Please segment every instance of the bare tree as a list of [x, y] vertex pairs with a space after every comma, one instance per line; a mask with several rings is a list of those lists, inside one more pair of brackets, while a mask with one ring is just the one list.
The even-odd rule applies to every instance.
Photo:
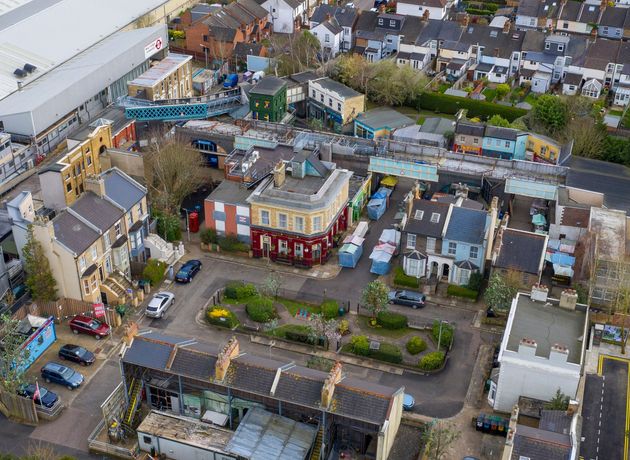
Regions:
[[279, 294], [279, 291], [282, 285], [282, 278], [280, 274], [275, 271], [271, 271], [263, 283], [263, 289], [268, 296], [277, 299]]
[[440, 420], [435, 420], [426, 430], [423, 434], [423, 440], [426, 446], [425, 453], [430, 460], [441, 460], [445, 456], [447, 451], [451, 444], [459, 438], [460, 433], [452, 423]]
[[178, 214], [181, 205], [185, 197], [195, 191], [206, 182], [207, 178], [202, 154], [175, 136], [168, 138], [156, 136], [157, 141], [152, 143], [151, 147], [145, 158], [150, 171], [148, 186], [152, 201], [158, 210], [168, 215]]

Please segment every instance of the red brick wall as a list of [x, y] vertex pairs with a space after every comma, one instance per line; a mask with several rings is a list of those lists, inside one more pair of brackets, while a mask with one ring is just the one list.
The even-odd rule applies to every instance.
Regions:
[[224, 204], [224, 208], [226, 216], [225, 227], [225, 234], [237, 235], [236, 209], [236, 206], [227, 204]]
[[213, 217], [214, 206], [214, 202], [205, 199], [204, 204], [205, 227], [211, 229], [216, 229], [215, 224]]
[[116, 148], [120, 148], [124, 143], [129, 142], [135, 142], [136, 138], [135, 121], [131, 121], [128, 125], [113, 135], [112, 141], [112, 145]]

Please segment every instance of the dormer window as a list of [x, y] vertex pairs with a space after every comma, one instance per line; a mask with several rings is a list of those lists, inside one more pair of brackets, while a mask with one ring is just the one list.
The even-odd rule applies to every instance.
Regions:
[[433, 212], [430, 219], [431, 223], [439, 223], [440, 217], [440, 215], [441, 214]]
[[394, 20], [390, 20], [390, 24], [389, 22], [390, 27], [395, 27], [396, 25], [396, 21]]
[[384, 19], [380, 18], [378, 20], [378, 25], [382, 25], [381, 26], [383, 25], [383, 20]]
[[545, 49], [548, 50], [550, 49], [550, 44], [551, 43], [547, 42], [545, 44]]
[[558, 51], [562, 52], [564, 50], [564, 46], [563, 44], [559, 44], [557, 48], [558, 50]]
[[423, 210], [416, 210], [414, 214], [414, 219], [417, 220], [422, 220], [424, 212]]

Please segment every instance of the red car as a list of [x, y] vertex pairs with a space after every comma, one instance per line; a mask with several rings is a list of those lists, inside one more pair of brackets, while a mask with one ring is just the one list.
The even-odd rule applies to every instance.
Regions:
[[110, 325], [90, 317], [89, 316], [77, 315], [69, 322], [70, 329], [76, 334], [83, 333], [93, 335], [98, 340], [109, 335], [111, 331]]

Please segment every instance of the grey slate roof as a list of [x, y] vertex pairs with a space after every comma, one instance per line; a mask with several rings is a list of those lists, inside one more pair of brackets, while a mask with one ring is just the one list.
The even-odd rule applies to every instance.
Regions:
[[135, 337], [131, 346], [127, 348], [123, 358], [123, 362], [158, 370], [164, 369], [168, 362], [173, 346], [169, 344], [163, 343], [143, 337]]
[[485, 137], [489, 137], [497, 139], [501, 139], [513, 141], [517, 139], [518, 134], [518, 130], [510, 128], [493, 126], [491, 125], [487, 125], [485, 131]]
[[[404, 231], [408, 233], [432, 237], [441, 237], [449, 208], [448, 204], [424, 200], [414, 200], [411, 214], [405, 226]], [[430, 221], [433, 213], [439, 214], [439, 220], [435, 223]], [[423, 211], [422, 219], [416, 219], [415, 216], [418, 210]]]
[[319, 407], [320, 403], [322, 386], [328, 374], [323, 372], [301, 367], [295, 367], [282, 373], [276, 389], [275, 396], [284, 400], [310, 407]]
[[113, 204], [91, 192], [85, 192], [77, 201], [70, 206], [72, 210], [80, 215], [89, 222], [104, 232], [108, 230], [119, 220], [124, 216], [124, 212]]
[[146, 194], [146, 189], [117, 168], [113, 168], [101, 174], [105, 184], [105, 192], [108, 198], [109, 198], [127, 211], [128, 211], [142, 199]]
[[254, 393], [266, 395], [270, 393], [276, 374], [277, 368], [287, 364], [279, 361], [274, 361], [252, 355], [244, 355], [232, 360], [226, 376], [226, 383], [235, 388], [253, 392]]
[[336, 19], [334, 17], [327, 20], [322, 23], [322, 26], [326, 27], [330, 32], [334, 35], [340, 34], [343, 30], [343, 29], [339, 24]]
[[61, 212], [53, 221], [53, 226], [55, 234], [55, 238], [63, 245], [78, 255], [82, 254], [88, 248], [100, 237], [99, 233], [94, 230], [78, 218], [67, 212]]
[[182, 347], [178, 349], [170, 369], [173, 372], [192, 377], [198, 378], [204, 380], [208, 380], [214, 377], [215, 370], [215, 366], [217, 358], [214, 356], [189, 349], [185, 347]]
[[566, 76], [563, 81], [564, 84], [579, 86], [581, 84], [583, 76], [580, 74], [571, 73], [567, 73]]
[[456, 260], [455, 264], [458, 268], [468, 270], [478, 270], [479, 268], [477, 265], [470, 261], [471, 260], [465, 259], [467, 260], [457, 261]]
[[520, 271], [533, 274], [538, 274], [541, 259], [546, 249], [545, 244], [546, 239], [544, 235], [507, 228], [503, 233], [499, 254], [494, 264], [495, 267]]
[[455, 134], [459, 134], [475, 136], [483, 137], [485, 129], [484, 125], [480, 123], [476, 123], [465, 121], [460, 121], [456, 123], [455, 130]]
[[395, 393], [391, 388], [372, 383], [352, 377], [347, 377], [335, 386], [330, 411], [342, 415], [347, 415], [368, 421], [377, 420], [383, 420], [387, 419], [391, 396]]
[[252, 88], [251, 87], [250, 93], [257, 94], [269, 95], [274, 96], [280, 91], [287, 86], [287, 81], [277, 77], [273, 76], [267, 76], [263, 78]]
[[571, 450], [570, 436], [542, 430], [519, 424], [517, 426], [511, 459], [529, 458], [537, 460], [568, 460]]
[[234, 48], [234, 54], [239, 57], [244, 58], [249, 55], [256, 56], [260, 56], [261, 52], [264, 47], [261, 43], [256, 43], [238, 42]]
[[341, 96], [345, 98], [349, 98], [359, 96], [362, 94], [343, 84], [331, 79], [327, 77], [316, 79], [316, 82], [324, 88], [330, 91], [335, 92]]
[[629, 11], [630, 11], [628, 8], [612, 7], [607, 7], [602, 14], [599, 24], [600, 28], [605, 26], [615, 28], [623, 28]]
[[548, 410], [542, 409], [539, 424], [539, 428], [543, 430], [563, 434], [569, 434], [572, 420], [572, 416], [567, 415], [566, 411], [558, 410]]
[[311, 23], [318, 24], [325, 22], [328, 16], [329, 15], [335, 18], [341, 27], [353, 27], [353, 26], [359, 15], [357, 9], [353, 8], [337, 6], [326, 4], [322, 4], [316, 8], [311, 17]]
[[526, 33], [518, 30], [511, 30], [505, 34], [503, 30], [485, 25], [471, 24], [464, 29], [460, 39], [460, 43], [464, 43], [468, 46], [481, 46], [485, 48], [484, 54], [505, 58], [510, 58], [513, 52], [521, 50]]
[[458, 242], [462, 242], [477, 245], [483, 244], [485, 233], [487, 213], [483, 211], [459, 207], [453, 207], [445, 236], [446, 239]]

